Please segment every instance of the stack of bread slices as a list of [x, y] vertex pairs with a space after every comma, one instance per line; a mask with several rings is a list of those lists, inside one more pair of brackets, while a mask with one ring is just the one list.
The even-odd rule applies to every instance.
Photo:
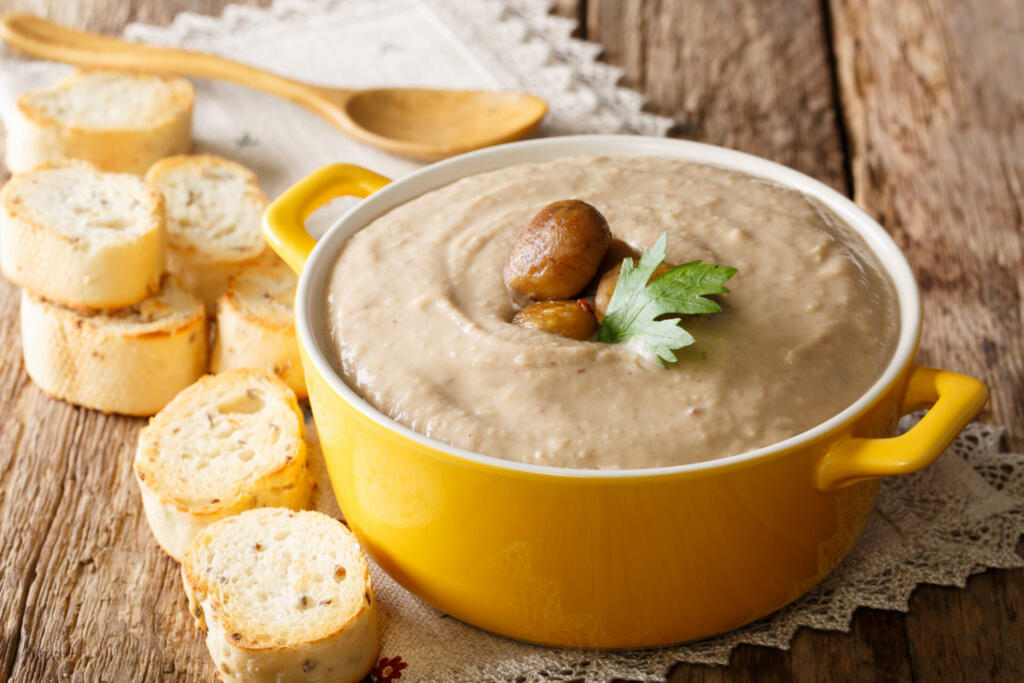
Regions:
[[167, 235], [163, 196], [137, 175], [105, 172], [83, 161], [60, 161], [14, 176], [0, 191], [0, 268], [10, 280], [22, 287], [21, 321], [25, 367], [32, 378], [48, 394], [86, 407], [132, 415], [150, 415], [164, 406], [176, 393], [196, 380], [206, 369], [208, 336], [203, 303], [183, 288], [177, 277], [165, 273]]
[[[53, 397], [106, 412], [153, 417], [140, 434], [134, 467], [145, 515], [159, 546], [180, 563], [191, 614], [207, 634], [207, 643], [222, 681], [356, 681], [368, 673], [378, 655], [377, 619], [368, 564], [353, 534], [340, 521], [311, 510], [316, 485], [308, 470], [304, 417], [297, 400], [306, 396], [292, 316], [296, 284], [294, 273], [265, 248], [260, 222], [267, 202], [252, 171], [232, 161], [208, 155], [189, 155], [194, 88], [184, 79], [114, 71], [82, 71], [44, 89], [23, 93], [7, 139], [7, 161], [14, 175], [0, 191], [0, 271], [21, 288], [21, 325], [25, 368], [35, 383]], [[209, 318], [216, 318], [217, 333], [210, 367]]]
[[141, 432], [133, 466], [147, 519], [158, 544], [181, 564], [185, 589], [196, 624], [207, 631], [207, 645], [222, 681], [358, 681], [370, 671], [378, 653], [377, 614], [368, 564], [353, 534], [340, 521], [308, 509], [313, 503], [314, 482], [308, 470], [303, 418], [294, 393], [282, 379], [258, 370], [234, 369], [202, 378], [175, 397]]
[[7, 161], [15, 175], [0, 191], [0, 270], [22, 289], [22, 327], [25, 367], [35, 383], [52, 396], [101, 411], [145, 416], [154, 414], [207, 370], [210, 353], [208, 318], [221, 317], [214, 372], [247, 366], [281, 376], [301, 398], [306, 394], [292, 318], [296, 277], [267, 248], [261, 233], [261, 216], [268, 202], [253, 173], [242, 165], [210, 155], [189, 155], [194, 88], [184, 79], [114, 71], [80, 71], [49, 87], [21, 94], [8, 138]]

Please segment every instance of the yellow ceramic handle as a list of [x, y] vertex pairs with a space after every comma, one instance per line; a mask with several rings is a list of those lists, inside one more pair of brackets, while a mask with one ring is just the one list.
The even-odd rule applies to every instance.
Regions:
[[919, 366], [914, 366], [900, 413], [906, 414], [928, 406], [932, 406], [919, 423], [901, 436], [890, 438], [849, 438], [833, 446], [820, 464], [817, 471], [817, 487], [823, 491], [833, 491], [865, 479], [889, 475], [910, 473], [922, 469], [934, 461], [946, 449], [956, 436], [981, 409], [987, 399], [987, 390], [984, 384], [973, 378], [956, 373]]
[[366, 197], [390, 182], [387, 178], [361, 167], [349, 164], [333, 164], [323, 167], [305, 177], [287, 190], [270, 205], [264, 215], [263, 232], [272, 249], [296, 272], [300, 274], [306, 260], [317, 242], [305, 230], [305, 222], [314, 211], [332, 199], [343, 196]]

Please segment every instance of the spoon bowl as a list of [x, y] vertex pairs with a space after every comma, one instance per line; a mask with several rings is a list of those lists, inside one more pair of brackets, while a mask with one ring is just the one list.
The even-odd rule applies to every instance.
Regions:
[[111, 37], [75, 30], [29, 14], [9, 13], [0, 18], [0, 37], [8, 44], [33, 56], [94, 68], [133, 69], [231, 81], [289, 99], [319, 114], [343, 132], [359, 140], [398, 155], [421, 160], [431, 161], [524, 137], [538, 125], [548, 109], [545, 101], [537, 97], [521, 92], [383, 88], [357, 90], [330, 88], [305, 83], [217, 56], [177, 49], [132, 43]]
[[351, 121], [365, 132], [365, 141], [385, 149], [396, 143], [401, 144], [408, 155], [420, 158], [433, 158], [440, 151], [444, 157], [519, 138], [537, 124], [546, 112], [546, 103], [541, 99], [526, 93], [387, 88], [360, 91], [352, 94], [345, 104], [345, 111]]

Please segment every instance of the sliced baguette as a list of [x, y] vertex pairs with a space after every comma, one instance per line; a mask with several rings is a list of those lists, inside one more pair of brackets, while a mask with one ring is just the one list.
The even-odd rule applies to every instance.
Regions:
[[298, 512], [263, 507], [215, 523], [199, 533], [188, 548], [181, 570], [191, 612], [198, 626], [207, 630], [206, 643], [223, 682], [322, 682], [341, 683], [358, 681], [369, 673], [378, 655], [377, 611], [368, 564], [353, 534], [338, 521], [316, 511]]
[[159, 292], [141, 302], [112, 312], [76, 311], [48, 302], [23, 289], [21, 299], [21, 326], [25, 367], [33, 381], [49, 394], [76, 404], [107, 412], [143, 416], [152, 415], [162, 408], [180, 391], [194, 382], [206, 369], [208, 336], [202, 303], [186, 291], [173, 276], [167, 275]]
[[227, 289], [218, 301], [217, 316], [217, 332], [211, 360], [211, 372], [218, 373], [233, 368], [246, 367], [264, 370], [281, 378], [294, 390], [300, 399], [307, 396], [294, 323], [294, 304], [297, 280], [292, 270], [281, 261], [269, 262], [248, 268], [230, 278]]
[[188, 81], [178, 77], [105, 70], [77, 71], [49, 87], [27, 91], [19, 96], [7, 139], [7, 164], [13, 173], [30, 171], [41, 165], [68, 159], [78, 159], [91, 162], [104, 171], [143, 174], [156, 160], [169, 155], [186, 153], [191, 145], [191, 125], [194, 89]]
[[155, 538], [167, 553], [180, 562], [191, 537], [210, 523], [255, 507], [274, 506], [301, 509], [311, 506], [313, 481], [308, 471], [303, 417], [293, 392], [281, 380], [262, 372], [242, 369], [206, 376], [177, 395], [140, 433], [134, 465], [146, 516]]
[[261, 230], [261, 216], [269, 201], [259, 188], [256, 176], [242, 165], [211, 155], [192, 155], [166, 158], [156, 163], [146, 175], [147, 180], [163, 193], [165, 199], [169, 242], [168, 269], [180, 276], [186, 287], [206, 302], [208, 315], [214, 316], [218, 297], [226, 290], [228, 279], [242, 267], [250, 265], [265, 252], [266, 246]]
[[8, 279], [39, 296], [68, 307], [83, 309], [116, 309], [140, 302], [158, 289], [165, 265], [166, 234], [162, 196], [136, 175], [104, 173], [85, 162], [67, 162], [14, 176], [0, 191], [0, 267]]

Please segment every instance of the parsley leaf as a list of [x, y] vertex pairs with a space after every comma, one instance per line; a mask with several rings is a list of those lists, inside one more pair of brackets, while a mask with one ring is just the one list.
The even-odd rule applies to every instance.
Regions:
[[680, 318], [659, 318], [669, 315], [716, 313], [722, 308], [714, 301], [702, 295], [728, 293], [729, 289], [722, 284], [737, 272], [735, 268], [694, 261], [677, 266], [649, 284], [648, 281], [660, 263], [665, 260], [667, 236], [664, 232], [651, 249], [644, 251], [635, 267], [632, 259], [624, 259], [617, 284], [608, 306], [606, 316], [598, 332], [598, 341], [610, 343], [623, 343], [642, 355], [655, 356], [664, 364], [676, 362], [675, 350], [694, 343], [694, 337], [680, 326]]

